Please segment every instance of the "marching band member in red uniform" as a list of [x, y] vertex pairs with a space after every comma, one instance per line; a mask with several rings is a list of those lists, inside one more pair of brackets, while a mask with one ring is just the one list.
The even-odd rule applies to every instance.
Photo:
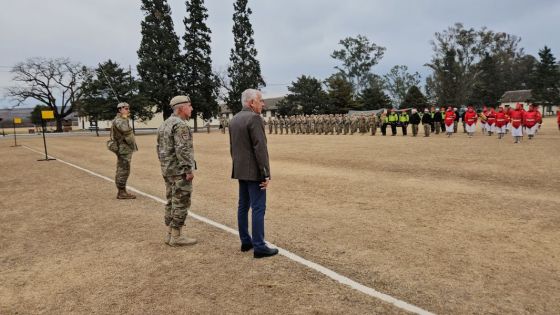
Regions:
[[486, 115], [487, 119], [487, 128], [488, 136], [492, 136], [493, 132], [494, 132], [496, 120], [496, 113], [493, 107], [491, 107], [487, 112], [485, 115]]
[[523, 118], [526, 129], [525, 129], [529, 139], [530, 140], [533, 138], [538, 127], [538, 116], [533, 104], [530, 104], [527, 112], [525, 112]]
[[467, 112], [466, 112], [464, 117], [466, 126], [466, 131], [470, 139], [473, 136], [476, 130], [476, 124], [478, 115], [477, 114], [474, 110], [472, 106], [469, 106]]
[[453, 107], [448, 106], [446, 113], [445, 111], [444, 122], [447, 136], [450, 137], [454, 132], [454, 126], [456, 115], [452, 108]]
[[537, 118], [537, 128], [535, 133], [538, 133], [539, 129], [540, 130], [542, 123], [542, 115], [538, 109], [538, 107], [536, 107], [535, 110]]
[[508, 133], [511, 128], [510, 117], [512, 110], [512, 108], [508, 105], [506, 105], [506, 107], [504, 111], [506, 116], [506, 134]]
[[511, 127], [512, 136], [514, 137], [515, 141], [514, 143], [519, 143], [523, 136], [523, 124], [524, 112], [521, 107], [521, 103], [517, 103], [516, 106], [515, 110], [512, 111], [510, 115]]
[[487, 106], [483, 105], [482, 111], [480, 114], [480, 121], [483, 135], [484, 134], [486, 134], [488, 130], [487, 127], [487, 117], [488, 111]]
[[495, 129], [498, 134], [498, 139], [502, 139], [506, 131], [506, 126], [509, 119], [504, 111], [504, 108], [500, 106], [498, 109], [498, 112], [494, 115], [496, 116]]

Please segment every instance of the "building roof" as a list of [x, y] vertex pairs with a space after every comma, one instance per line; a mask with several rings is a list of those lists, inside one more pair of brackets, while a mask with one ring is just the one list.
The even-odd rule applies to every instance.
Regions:
[[[262, 100], [265, 102], [263, 110], [266, 111], [268, 110], [273, 111], [277, 110], [277, 106], [279, 102], [285, 98], [285, 97], [281, 96], [283, 97], [270, 98]], [[227, 105], [228, 104], [221, 104], [220, 107], [220, 114], [227, 114], [231, 113], [231, 111]]]
[[506, 91], [502, 96], [500, 100], [501, 103], [515, 103], [520, 102], [533, 101], [532, 96], [531, 90], [516, 90], [512, 91]]

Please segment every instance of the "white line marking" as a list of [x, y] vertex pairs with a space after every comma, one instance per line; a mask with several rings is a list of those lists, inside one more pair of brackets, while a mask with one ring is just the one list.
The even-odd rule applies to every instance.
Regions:
[[[307, 267], [316, 271], [342, 284], [346, 285], [367, 295], [384, 301], [404, 310], [414, 313], [424, 315], [434, 315], [432, 313], [416, 306], [388, 295], [366, 286], [340, 274], [323, 266], [308, 260], [289, 251], [269, 243], [271, 245], [279, 249], [279, 254], [284, 256]], [[227, 226], [204, 217], [193, 213], [189, 211], [189, 215], [200, 221], [235, 235], [238, 235], [238, 231]], [[60, 162], [83, 171], [89, 174], [114, 183], [113, 179], [84, 168], [49, 155], [50, 158], [54, 158]], [[138, 194], [151, 199], [160, 203], [166, 204], [166, 200], [154, 196], [141, 191], [131, 186], [126, 186], [132, 191]], [[44, 153], [23, 145], [27, 149], [40, 154]]]

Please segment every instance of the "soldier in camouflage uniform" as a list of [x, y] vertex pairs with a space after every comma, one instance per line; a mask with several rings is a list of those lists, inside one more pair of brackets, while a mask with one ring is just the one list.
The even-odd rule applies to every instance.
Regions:
[[127, 192], [126, 185], [130, 172], [130, 165], [133, 152], [138, 150], [135, 140], [132, 128], [130, 127], [129, 120], [130, 108], [129, 103], [118, 103], [117, 108], [118, 112], [112, 123], [111, 130], [111, 138], [118, 144], [117, 161], [117, 165], [115, 179], [115, 183], [118, 190], [117, 199], [135, 199], [136, 196]]
[[272, 134], [273, 126], [273, 118], [274, 117], [270, 116], [267, 123], [269, 128], [269, 134]]
[[343, 134], [346, 135], [348, 134], [350, 125], [350, 121], [348, 115], [349, 114], [344, 114], [342, 120], [343, 118], [343, 123], [342, 121], [343, 127]]
[[224, 122], [223, 129], [223, 133], [225, 133], [225, 129], [228, 128], [229, 130], [229, 120], [228, 116], [224, 116]]
[[357, 122], [355, 116], [356, 115], [352, 115], [351, 117], [350, 115], [350, 135], [353, 135], [356, 131]]
[[172, 98], [170, 102], [173, 113], [168, 119], [166, 119], [158, 129], [157, 140], [157, 151], [163, 177], [165, 182], [167, 203], [165, 207], [165, 225], [168, 226], [168, 232], [165, 238], [165, 243], [171, 246], [183, 246], [196, 244], [196, 239], [189, 238], [181, 234], [181, 230], [184, 225], [191, 204], [192, 184], [194, 177], [193, 173], [196, 168], [196, 163], [194, 159], [193, 142], [193, 136], [187, 121], [190, 117], [192, 112], [191, 102], [189, 97], [180, 95]]
[[377, 118], [376, 114], [371, 114], [371, 115], [368, 121], [369, 122], [369, 126], [371, 133], [372, 136], [375, 136], [377, 128]]

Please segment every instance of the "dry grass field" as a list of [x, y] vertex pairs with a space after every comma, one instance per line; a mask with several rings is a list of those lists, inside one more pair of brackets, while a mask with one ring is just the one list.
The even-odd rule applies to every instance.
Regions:
[[[502, 140], [477, 134], [472, 140], [460, 133], [449, 139], [442, 135], [427, 138], [370, 136], [268, 135], [272, 179], [268, 197], [266, 240], [370, 287], [437, 314], [557, 314], [560, 307], [560, 135], [553, 120], [548, 118], [536, 139], [513, 145], [511, 135]], [[23, 147], [12, 148], [9, 139], [0, 140], [1, 177], [0, 182], [0, 314], [120, 313], [143, 314], [170, 313], [208, 313], [399, 314], [405, 311], [354, 290], [282, 256], [255, 261], [249, 253], [240, 253], [237, 237], [189, 218], [187, 232], [200, 240], [195, 247], [175, 249], [164, 246], [163, 205], [143, 196], [134, 201], [116, 201], [114, 184], [56, 161], [36, 162], [42, 156]], [[195, 178], [192, 212], [236, 229], [237, 183], [231, 179], [228, 135], [195, 133], [195, 155], [199, 169]], [[106, 137], [72, 136], [48, 138], [49, 154], [108, 177], [114, 177], [115, 157], [104, 148]], [[137, 136], [140, 151], [134, 155], [129, 185], [147, 193], [164, 198], [164, 188], [155, 151], [155, 135]], [[24, 136], [17, 142], [42, 151], [42, 138]]]

